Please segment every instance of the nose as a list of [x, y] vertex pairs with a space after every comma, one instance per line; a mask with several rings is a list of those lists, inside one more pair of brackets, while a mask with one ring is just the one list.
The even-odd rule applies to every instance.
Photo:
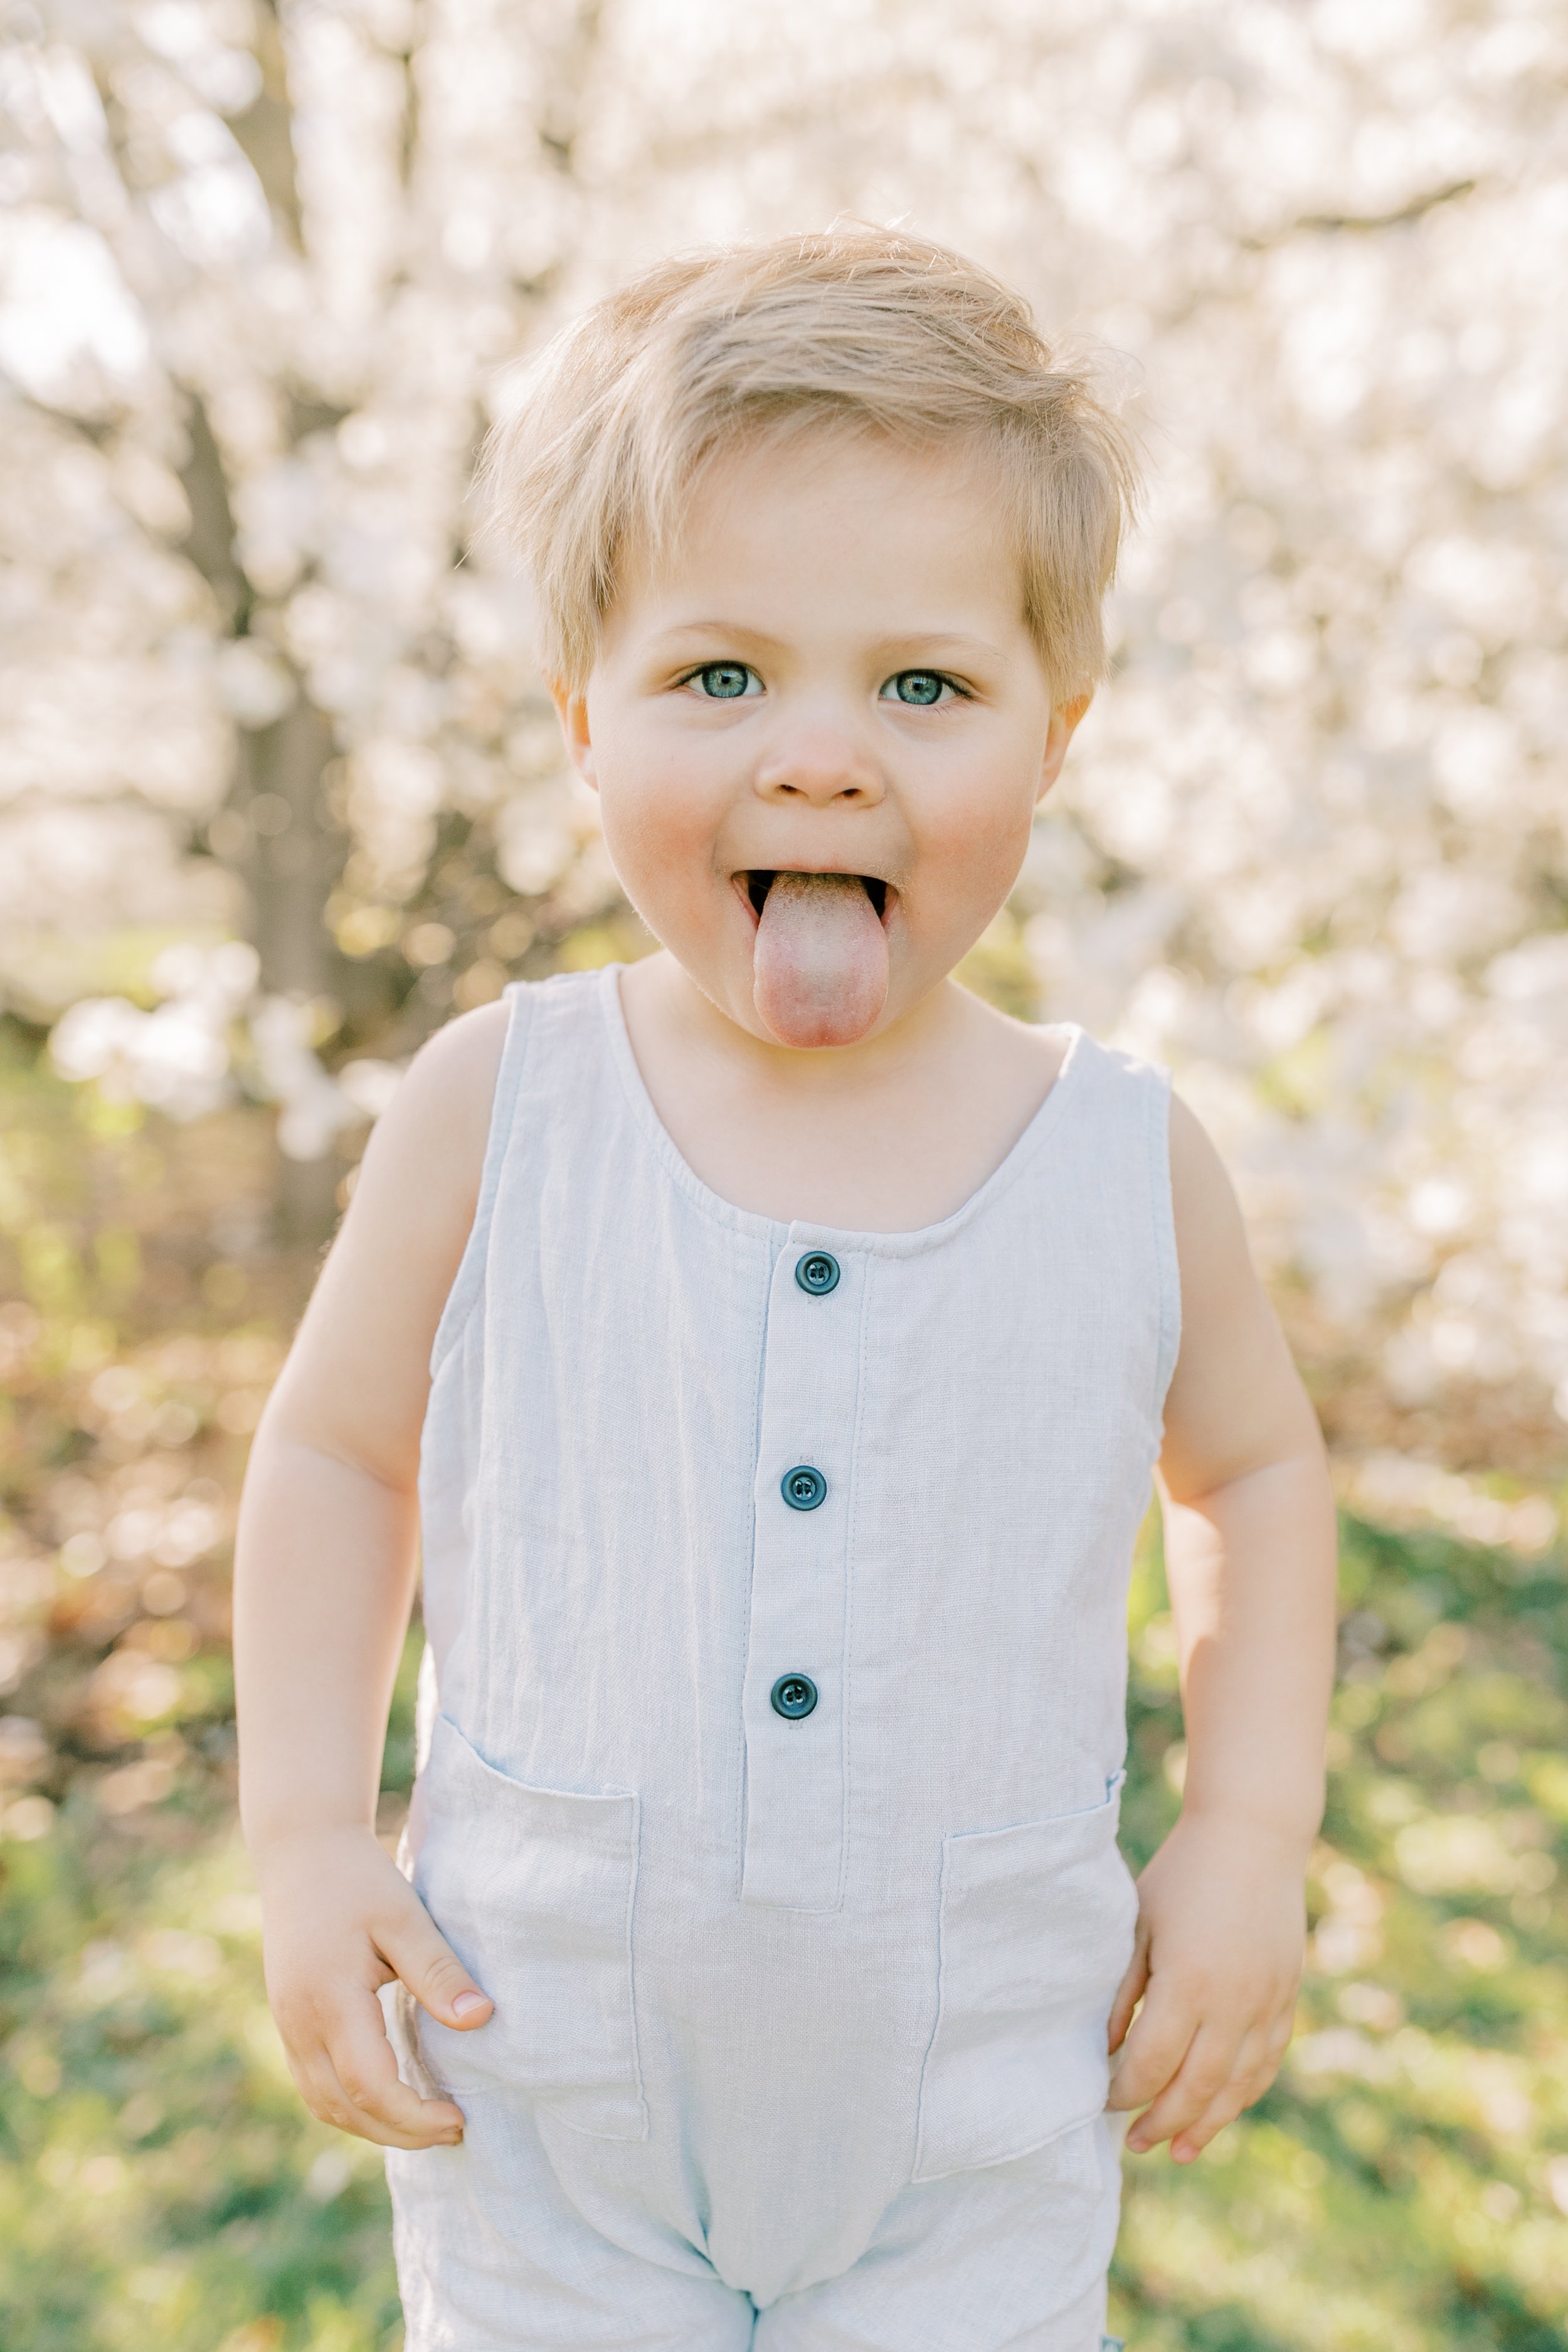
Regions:
[[793, 802], [818, 807], [874, 805], [884, 797], [885, 784], [879, 766], [850, 731], [826, 723], [795, 729], [764, 753], [755, 772], [752, 786], [760, 798], [777, 803]]

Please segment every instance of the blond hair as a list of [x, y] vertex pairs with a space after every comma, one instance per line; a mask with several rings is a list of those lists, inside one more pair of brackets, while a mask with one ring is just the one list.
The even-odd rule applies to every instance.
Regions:
[[491, 431], [481, 465], [492, 532], [522, 555], [537, 597], [542, 656], [549, 674], [575, 689], [586, 682], [628, 548], [649, 559], [669, 554], [700, 472], [742, 440], [816, 425], [860, 426], [918, 446], [965, 438], [988, 450], [1016, 530], [1025, 614], [1058, 705], [1089, 692], [1107, 667], [1101, 605], [1136, 495], [1134, 444], [1126, 425], [1096, 396], [1087, 370], [1058, 363], [1022, 299], [984, 270], [943, 247], [903, 233], [855, 225], [753, 247], [721, 248], [663, 261], [571, 323], [546, 346], [528, 374], [518, 406]]

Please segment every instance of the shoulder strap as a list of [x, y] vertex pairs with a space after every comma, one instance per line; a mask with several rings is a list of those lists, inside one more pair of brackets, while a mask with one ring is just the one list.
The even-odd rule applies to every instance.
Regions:
[[479, 1191], [472, 1226], [433, 1341], [429, 1372], [434, 1379], [482, 1289], [490, 1226], [501, 1170], [510, 1145], [516, 1104], [531, 1034], [535, 988], [526, 982], [512, 982], [502, 992], [510, 1012], [502, 1052], [497, 1072]]
[[1099, 1086], [1128, 1157], [1129, 1174], [1147, 1208], [1154, 1278], [1158, 1286], [1159, 1329], [1155, 1378], [1155, 1404], [1162, 1407], [1176, 1363], [1181, 1334], [1181, 1290], [1171, 1181], [1169, 1134], [1172, 1075], [1167, 1066], [1087, 1038], [1092, 1044]]

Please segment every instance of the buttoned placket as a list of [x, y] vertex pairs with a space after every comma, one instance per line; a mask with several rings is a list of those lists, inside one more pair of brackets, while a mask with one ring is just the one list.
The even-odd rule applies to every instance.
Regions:
[[761, 1393], [748, 1654], [742, 1701], [746, 1766], [745, 1822], [741, 1895], [747, 1903], [814, 1910], [837, 1909], [842, 1894], [846, 1805], [846, 1646], [848, 1624], [849, 1537], [867, 1259], [796, 1225], [775, 1260], [771, 1279]]

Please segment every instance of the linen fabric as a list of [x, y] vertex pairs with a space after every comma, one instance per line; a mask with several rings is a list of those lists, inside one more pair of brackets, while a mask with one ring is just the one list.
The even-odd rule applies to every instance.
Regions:
[[[420, 1474], [427, 1647], [420, 1688], [420, 1764], [402, 1861], [442, 1930], [497, 2004], [491, 2022], [465, 2035], [387, 1996], [407, 2079], [451, 2093], [468, 2118], [462, 2147], [388, 2155], [410, 2352], [609, 2346], [771, 2352], [1099, 2352], [1119, 2202], [1121, 2118], [1107, 2116], [1106, 2017], [1132, 1947], [1137, 1894], [1115, 1841], [1125, 1749], [1125, 1589], [1180, 1334], [1167, 1145], [1168, 1076], [1068, 1027], [1061, 1074], [1005, 1160], [952, 1217], [911, 1234], [775, 1223], [721, 1200], [680, 1158], [641, 1083], [611, 968], [512, 988], [477, 1215], [436, 1339]], [[826, 1489], [812, 1508], [790, 1507], [784, 1482], [809, 1467]], [[802, 1257], [828, 1254], [838, 1275], [826, 1292], [795, 1279]], [[816, 1692], [807, 1713], [780, 1712], [774, 1687], [805, 1677]]]

